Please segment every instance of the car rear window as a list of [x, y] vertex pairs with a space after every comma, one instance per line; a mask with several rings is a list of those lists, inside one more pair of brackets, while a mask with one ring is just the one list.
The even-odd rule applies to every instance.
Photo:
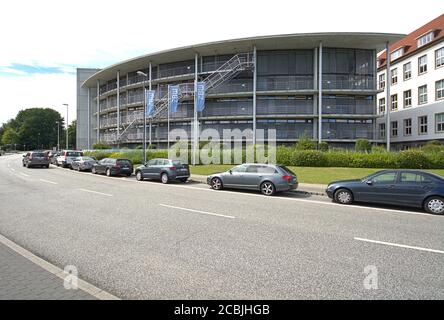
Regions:
[[117, 164], [122, 165], [131, 165], [131, 162], [128, 160], [123, 159], [119, 159], [118, 161], [117, 159]]
[[174, 166], [181, 166], [184, 164], [182, 162], [177, 160], [173, 160], [172, 162]]
[[45, 154], [40, 152], [35, 152], [31, 154], [33, 155], [31, 156], [36, 157], [45, 157]]
[[79, 157], [83, 156], [83, 153], [81, 152], [66, 152], [66, 156], [69, 157]]
[[296, 175], [294, 172], [285, 166], [279, 166], [279, 168], [283, 170], [285, 172], [292, 175]]

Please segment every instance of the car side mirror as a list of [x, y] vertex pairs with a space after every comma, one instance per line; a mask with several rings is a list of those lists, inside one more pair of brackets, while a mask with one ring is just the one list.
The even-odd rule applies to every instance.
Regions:
[[23, 155], [23, 158], [27, 156], [25, 155]]
[[230, 176], [232, 174], [232, 170], [229, 170]]
[[372, 184], [373, 186], [373, 181], [372, 180], [368, 180], [367, 179], [366, 184], [371, 186]]

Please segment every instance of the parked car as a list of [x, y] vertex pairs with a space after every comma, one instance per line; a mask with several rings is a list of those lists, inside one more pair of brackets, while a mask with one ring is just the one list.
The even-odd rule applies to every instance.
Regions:
[[434, 174], [426, 172], [414, 170], [383, 170], [362, 179], [339, 181], [333, 182], [329, 184], [326, 190], [327, 195], [336, 202], [343, 204], [350, 204], [354, 202], [362, 202], [406, 206], [421, 208], [432, 214], [444, 215], [444, 178]]
[[97, 159], [93, 157], [77, 157], [79, 158], [75, 158], [71, 163], [71, 169], [79, 171], [91, 171], [94, 164], [97, 164]]
[[127, 159], [122, 159], [104, 158], [97, 163], [92, 166], [92, 174], [106, 174], [107, 176], [122, 175], [131, 176], [133, 172], [133, 165], [131, 161]]
[[45, 153], [41, 151], [34, 151], [30, 152], [26, 153], [28, 154], [23, 155], [22, 163], [23, 167], [31, 168], [32, 167], [37, 167], [37, 166], [49, 168], [49, 164], [50, 164], [48, 156]]
[[74, 159], [78, 157], [82, 157], [83, 156], [83, 152], [74, 150], [62, 150], [56, 160], [56, 165], [58, 166], [62, 166], [63, 168], [70, 167], [71, 164]]
[[293, 189], [297, 189], [298, 183], [296, 174], [286, 167], [281, 165], [257, 164], [242, 164], [231, 169], [226, 172], [214, 174], [207, 177], [207, 184], [211, 186], [212, 189], [217, 190], [224, 188], [259, 190], [266, 196], [271, 196], [278, 192], [288, 191]]
[[50, 164], [57, 165], [57, 157], [60, 156], [61, 153], [56, 151], [57, 152], [51, 151], [48, 156], [49, 156], [50, 162]]
[[152, 179], [161, 180], [161, 182], [165, 184], [173, 180], [178, 180], [182, 182], [186, 182], [190, 176], [189, 166], [177, 160], [159, 158], [150, 160], [144, 165], [138, 167], [135, 172], [137, 181], [142, 181], [145, 179]]

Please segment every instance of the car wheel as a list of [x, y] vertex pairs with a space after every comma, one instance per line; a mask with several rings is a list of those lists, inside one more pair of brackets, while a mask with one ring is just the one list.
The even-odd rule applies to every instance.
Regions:
[[167, 184], [169, 182], [169, 178], [167, 173], [163, 173], [161, 176], [161, 181], [163, 184]]
[[270, 196], [274, 195], [276, 191], [276, 189], [273, 183], [266, 181], [268, 182], [263, 182], [260, 187], [261, 192], [263, 195]]
[[353, 196], [352, 192], [346, 189], [340, 189], [335, 192], [334, 197], [335, 202], [347, 205], [352, 203], [353, 201]]
[[28, 169], [31, 168], [31, 165], [28, 163], [26, 166]]
[[126, 174], [128, 178], [129, 177], [133, 174], [131, 173], [128, 173]]
[[49, 167], [49, 165], [44, 166], [48, 169]]
[[139, 181], [143, 181], [144, 179], [142, 175], [141, 171], [137, 171], [136, 174], [136, 180]]
[[183, 183], [187, 182], [188, 178], [182, 178], [179, 180]]
[[78, 166], [77, 169], [78, 172], [81, 172], [80, 166]]
[[21, 164], [23, 165], [21, 166], [26, 167], [26, 164], [24, 163]]
[[439, 215], [444, 215], [444, 199], [440, 197], [436, 196], [432, 196], [425, 201], [424, 205], [424, 209], [429, 213]]
[[106, 171], [106, 176], [111, 177], [111, 170], [108, 168]]
[[214, 190], [220, 190], [224, 187], [223, 186], [221, 179], [216, 177], [211, 180], [211, 188]]

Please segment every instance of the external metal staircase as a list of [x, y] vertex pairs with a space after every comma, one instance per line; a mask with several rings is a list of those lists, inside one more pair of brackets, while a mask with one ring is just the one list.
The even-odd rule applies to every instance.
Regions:
[[[202, 81], [205, 82], [205, 93], [209, 92], [220, 86], [240, 73], [240, 72], [253, 69], [255, 64], [253, 53], [240, 53], [235, 55], [216, 70], [206, 75]], [[134, 126], [136, 123], [143, 122], [144, 116], [143, 112], [132, 113], [132, 120], [126, 125], [122, 124], [122, 130], [119, 135], [115, 134], [116, 138], [114, 143], [123, 143], [127, 141], [127, 137], [128, 129]], [[168, 93], [161, 98], [155, 101], [154, 115], [152, 117], [152, 121], [156, 121], [167, 117], [168, 107]], [[179, 101], [187, 99], [193, 98], [195, 93], [194, 82], [186, 83], [179, 84]]]

